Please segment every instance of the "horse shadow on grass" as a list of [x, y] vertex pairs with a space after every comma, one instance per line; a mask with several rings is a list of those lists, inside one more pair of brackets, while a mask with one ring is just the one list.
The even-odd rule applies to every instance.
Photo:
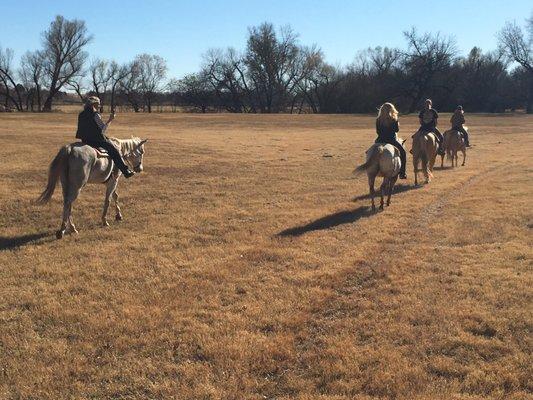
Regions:
[[376, 214], [371, 211], [370, 207], [366, 207], [362, 206], [355, 209], [337, 212], [318, 219], [307, 224], [286, 229], [278, 233], [276, 236], [281, 237], [293, 237], [300, 236], [308, 232], [329, 229], [341, 225], [355, 222], [362, 218], [366, 218]]
[[24, 235], [9, 237], [0, 236], [0, 251], [7, 250], [11, 250], [22, 246], [30, 243], [39, 241], [44, 238], [51, 236], [49, 232], [43, 232], [39, 233], [29, 234]]
[[440, 170], [438, 171], [446, 170], [450, 170], [454, 168], [450, 165], [443, 165], [445, 166], [440, 167], [442, 166], [434, 166], [434, 170]]
[[[420, 189], [421, 186], [409, 185], [395, 185], [394, 189], [392, 194], [393, 196], [397, 194], [413, 190]], [[369, 193], [365, 193], [367, 194], [357, 196], [352, 199], [353, 202], [360, 200], [370, 199], [371, 197]], [[377, 186], [375, 197], [377, 199], [379, 199], [380, 195], [379, 189], [379, 185]]]

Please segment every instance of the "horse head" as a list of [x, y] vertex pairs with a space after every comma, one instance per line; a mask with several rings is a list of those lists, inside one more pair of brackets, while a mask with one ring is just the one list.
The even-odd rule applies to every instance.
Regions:
[[143, 171], [143, 158], [145, 150], [144, 151], [144, 146], [148, 139], [141, 140], [140, 138], [133, 138], [133, 149], [127, 154], [123, 157], [128, 160], [128, 162], [132, 165], [133, 169], [137, 174]]

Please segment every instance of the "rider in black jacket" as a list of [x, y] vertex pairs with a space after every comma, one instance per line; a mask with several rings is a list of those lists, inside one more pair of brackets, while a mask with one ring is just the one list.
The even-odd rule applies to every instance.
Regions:
[[435, 134], [437, 140], [438, 146], [438, 154], [444, 154], [443, 145], [443, 135], [436, 126], [438, 118], [438, 114], [436, 110], [432, 108], [432, 100], [428, 98], [425, 102], [425, 106], [423, 110], [419, 114], [419, 118], [420, 126], [419, 130], [413, 137], [419, 134], [425, 134], [431, 132]]
[[130, 170], [124, 161], [120, 153], [110, 140], [106, 137], [105, 132], [107, 128], [114, 118], [114, 113], [111, 114], [107, 123], [104, 123], [98, 111], [100, 106], [100, 101], [98, 97], [92, 96], [88, 98], [83, 111], [78, 115], [78, 127], [76, 137], [89, 146], [96, 148], [100, 147], [106, 150], [113, 161], [126, 178], [133, 176], [134, 172]]
[[396, 133], [399, 131], [398, 112], [392, 103], [385, 103], [380, 107], [376, 121], [376, 130], [378, 137], [374, 143], [386, 143], [394, 145], [400, 151], [401, 166], [399, 176], [400, 179], [407, 179], [406, 172], [406, 152], [402, 144], [397, 139]]

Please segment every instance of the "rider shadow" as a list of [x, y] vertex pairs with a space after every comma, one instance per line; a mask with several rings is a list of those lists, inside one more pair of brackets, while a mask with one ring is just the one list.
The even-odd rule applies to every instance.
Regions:
[[40, 232], [42, 233], [29, 234], [11, 237], [6, 237], [0, 236], [0, 251], [7, 250], [11, 250], [33, 242], [39, 241], [40, 240], [51, 235], [47, 232]]
[[300, 236], [308, 232], [329, 229], [341, 225], [355, 222], [362, 218], [368, 217], [374, 214], [369, 207], [362, 207], [364, 206], [351, 210], [343, 211], [331, 214], [311, 222], [305, 225], [288, 228], [275, 235], [281, 237], [293, 237]]
[[[415, 190], [420, 188], [420, 186], [410, 185], [396, 185], [394, 188], [392, 195], [393, 195], [405, 192], [412, 190]], [[363, 195], [357, 196], [352, 199], [353, 202], [360, 200], [370, 199], [371, 197], [369, 193]], [[375, 198], [379, 198], [379, 185], [376, 191]]]

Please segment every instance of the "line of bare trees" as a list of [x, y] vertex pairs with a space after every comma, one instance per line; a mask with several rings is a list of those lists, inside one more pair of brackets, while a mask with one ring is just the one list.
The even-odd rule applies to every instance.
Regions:
[[167, 67], [164, 59], [157, 55], [140, 54], [130, 63], [120, 64], [111, 60], [94, 59], [90, 62], [84, 48], [92, 39], [83, 21], [57, 16], [44, 33], [42, 49], [23, 54], [19, 68], [13, 68], [14, 52], [0, 47], [0, 100], [5, 108], [13, 108], [19, 111], [50, 111], [54, 100], [68, 92], [75, 93], [82, 99], [89, 94], [100, 97], [103, 107], [127, 106], [136, 111], [152, 112], [154, 106], [168, 105], [174, 110], [185, 109], [203, 112], [214, 111], [275, 113], [279, 112], [348, 113], [371, 112], [384, 101], [394, 101], [403, 111], [414, 112], [426, 97], [432, 97], [441, 110], [449, 110], [461, 103], [468, 111], [496, 112], [523, 108], [533, 114], [533, 18], [526, 21], [525, 29], [508, 22], [498, 34], [499, 49], [486, 53], [475, 47], [465, 56], [459, 56], [454, 39], [436, 34], [422, 34], [413, 29], [404, 33], [406, 44], [405, 49], [378, 47], [358, 52], [354, 62], [344, 67], [329, 65], [318, 47], [301, 45], [295, 32], [289, 27], [276, 28], [268, 22], [249, 29], [246, 48], [241, 51], [232, 48], [207, 50], [200, 71], [177, 79], [166, 80]]
[[84, 49], [93, 38], [88, 32], [84, 22], [79, 20], [68, 20], [58, 15], [43, 34], [42, 49], [26, 53], [21, 57], [19, 69], [13, 68], [14, 50], [0, 48], [0, 97], [4, 109], [15, 109], [19, 111], [51, 111], [54, 99], [64, 95], [66, 91], [74, 92], [82, 99], [90, 94], [99, 96], [103, 105], [108, 103], [113, 110], [119, 98], [122, 104], [128, 104], [136, 111], [144, 110], [151, 112], [154, 101], [163, 89], [162, 85], [167, 69], [166, 62], [158, 55], [143, 54], [136, 56], [132, 62], [121, 65], [114, 61], [95, 59], [88, 64], [88, 54]]

